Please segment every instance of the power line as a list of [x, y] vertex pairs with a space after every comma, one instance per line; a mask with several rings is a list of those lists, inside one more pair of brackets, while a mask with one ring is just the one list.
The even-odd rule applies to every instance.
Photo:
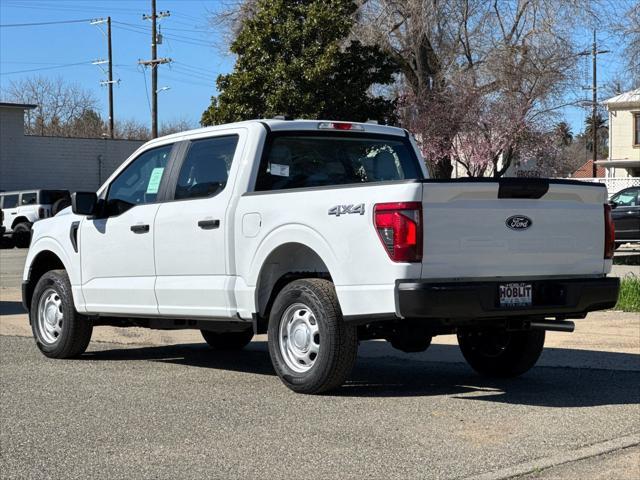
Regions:
[[0, 72], [0, 75], [9, 75], [13, 74], [26, 73], [38, 71], [50, 70], [54, 69], [63, 68], [81, 65], [89, 65], [93, 62], [89, 61], [85, 61], [87, 62], [82, 62], [66, 64], [57, 65], [55, 66], [38, 68], [23, 70], [8, 72]]
[[0, 24], [0, 28], [21, 27], [39, 26], [59, 24], [63, 24], [82, 23], [89, 22], [93, 19], [81, 19], [77, 20], [66, 20], [46, 22], [29, 23], [11, 24]]

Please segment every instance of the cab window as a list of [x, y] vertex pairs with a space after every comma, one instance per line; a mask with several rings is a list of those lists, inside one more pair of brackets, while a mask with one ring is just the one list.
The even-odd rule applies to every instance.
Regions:
[[106, 199], [106, 208], [108, 216], [118, 215], [137, 205], [152, 203], [156, 201], [162, 179], [166, 174], [166, 169], [173, 145], [166, 145], [145, 152], [130, 163], [111, 184]]
[[225, 188], [238, 140], [238, 135], [210, 138], [192, 141], [181, 167], [177, 181], [174, 198], [177, 199], [202, 198], [217, 195]]

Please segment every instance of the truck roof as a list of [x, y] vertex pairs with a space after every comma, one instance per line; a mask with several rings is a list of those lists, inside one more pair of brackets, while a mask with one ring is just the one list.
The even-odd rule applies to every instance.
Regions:
[[317, 131], [320, 124], [350, 124], [356, 126], [358, 131], [362, 132], [400, 136], [406, 136], [407, 132], [405, 129], [372, 123], [353, 122], [330, 120], [308, 120], [300, 119], [294, 120], [272, 119], [258, 119], [206, 127], [175, 133], [152, 140], [148, 143], [162, 142], [173, 139], [186, 139], [192, 136], [199, 136], [204, 133], [252, 125], [259, 124], [266, 126], [273, 131]]

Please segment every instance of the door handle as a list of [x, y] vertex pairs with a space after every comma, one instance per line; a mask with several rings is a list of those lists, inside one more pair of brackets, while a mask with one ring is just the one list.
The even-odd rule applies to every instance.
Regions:
[[208, 229], [215, 229], [219, 228], [220, 224], [220, 220], [202, 220], [198, 221], [198, 226], [203, 229], [207, 230]]
[[150, 228], [148, 224], [139, 224], [135, 225], [132, 225], [130, 228], [131, 231], [138, 234], [143, 233], [148, 233], [150, 229]]

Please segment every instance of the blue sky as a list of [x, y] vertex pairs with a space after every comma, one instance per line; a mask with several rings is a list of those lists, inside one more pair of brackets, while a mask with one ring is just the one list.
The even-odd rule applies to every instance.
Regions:
[[[170, 66], [164, 65], [159, 68], [159, 87], [171, 87], [158, 93], [159, 122], [184, 119], [197, 126], [202, 112], [209, 104], [211, 95], [215, 93], [215, 80], [218, 74], [230, 71], [234, 63], [233, 57], [224, 53], [222, 38], [209, 25], [210, 13], [220, 6], [219, 0], [157, 0], [157, 11], [169, 10], [171, 15], [158, 23], [165, 39], [158, 49], [158, 57], [169, 57], [175, 62]], [[150, 21], [142, 20], [142, 14], [150, 13], [150, 0], [113, 0], [109, 1], [81, 0], [1, 0], [0, 5], [0, 24], [31, 23], [82, 19], [112, 16], [114, 79], [120, 79], [120, 83], [114, 87], [115, 119], [120, 120], [131, 118], [150, 123], [150, 113], [146, 90], [150, 92], [151, 84], [149, 71], [144, 71], [137, 65], [138, 59], [150, 59]], [[100, 81], [106, 79], [99, 67], [91, 64], [94, 59], [107, 58], [107, 41], [100, 28], [87, 22], [10, 28], [0, 28], [0, 88], [6, 88], [11, 81], [38, 74], [48, 77], [62, 76], [65, 81], [74, 82], [94, 92], [101, 104], [102, 115], [106, 118], [107, 102], [107, 87], [100, 87]], [[33, 71], [13, 74], [25, 70]], [[73, 66], [59, 66], [80, 63]]]
[[[158, 47], [158, 56], [172, 58], [172, 66], [163, 65], [159, 69], [159, 87], [171, 87], [159, 93], [159, 121], [186, 120], [196, 127], [204, 109], [209, 105], [211, 95], [215, 94], [215, 79], [218, 74], [232, 71], [234, 59], [225, 49], [222, 35], [209, 26], [211, 13], [222, 7], [226, 0], [157, 0], [157, 10], [169, 10], [172, 15], [161, 20], [159, 25], [164, 37], [163, 44]], [[138, 66], [138, 60], [150, 58], [150, 22], [142, 19], [142, 14], [149, 13], [150, 0], [0, 0], [0, 24], [28, 23], [73, 20], [112, 16], [114, 78], [121, 81], [114, 89], [116, 120], [134, 119], [148, 123], [150, 118], [148, 95], [151, 89], [149, 71]], [[87, 22], [40, 26], [0, 28], [0, 89], [7, 87], [11, 81], [38, 74], [48, 77], [60, 76], [94, 92], [101, 104], [101, 114], [106, 118], [107, 102], [107, 89], [99, 85], [106, 77], [98, 67], [90, 63], [94, 60], [107, 57], [106, 39], [100, 28]], [[598, 83], [602, 85], [623, 71], [622, 56], [619, 39], [606, 31], [599, 33], [600, 47], [612, 51], [599, 57]], [[581, 131], [588, 112], [581, 108], [565, 108], [560, 113], [571, 125], [575, 134]], [[575, 81], [578, 93], [582, 84], [590, 84], [591, 58], [586, 56], [582, 74]], [[591, 32], [586, 28], [579, 38], [585, 49], [591, 46]], [[610, 0], [614, 3], [629, 5], [630, 0]], [[590, 98], [590, 91], [585, 90], [583, 95]]]

